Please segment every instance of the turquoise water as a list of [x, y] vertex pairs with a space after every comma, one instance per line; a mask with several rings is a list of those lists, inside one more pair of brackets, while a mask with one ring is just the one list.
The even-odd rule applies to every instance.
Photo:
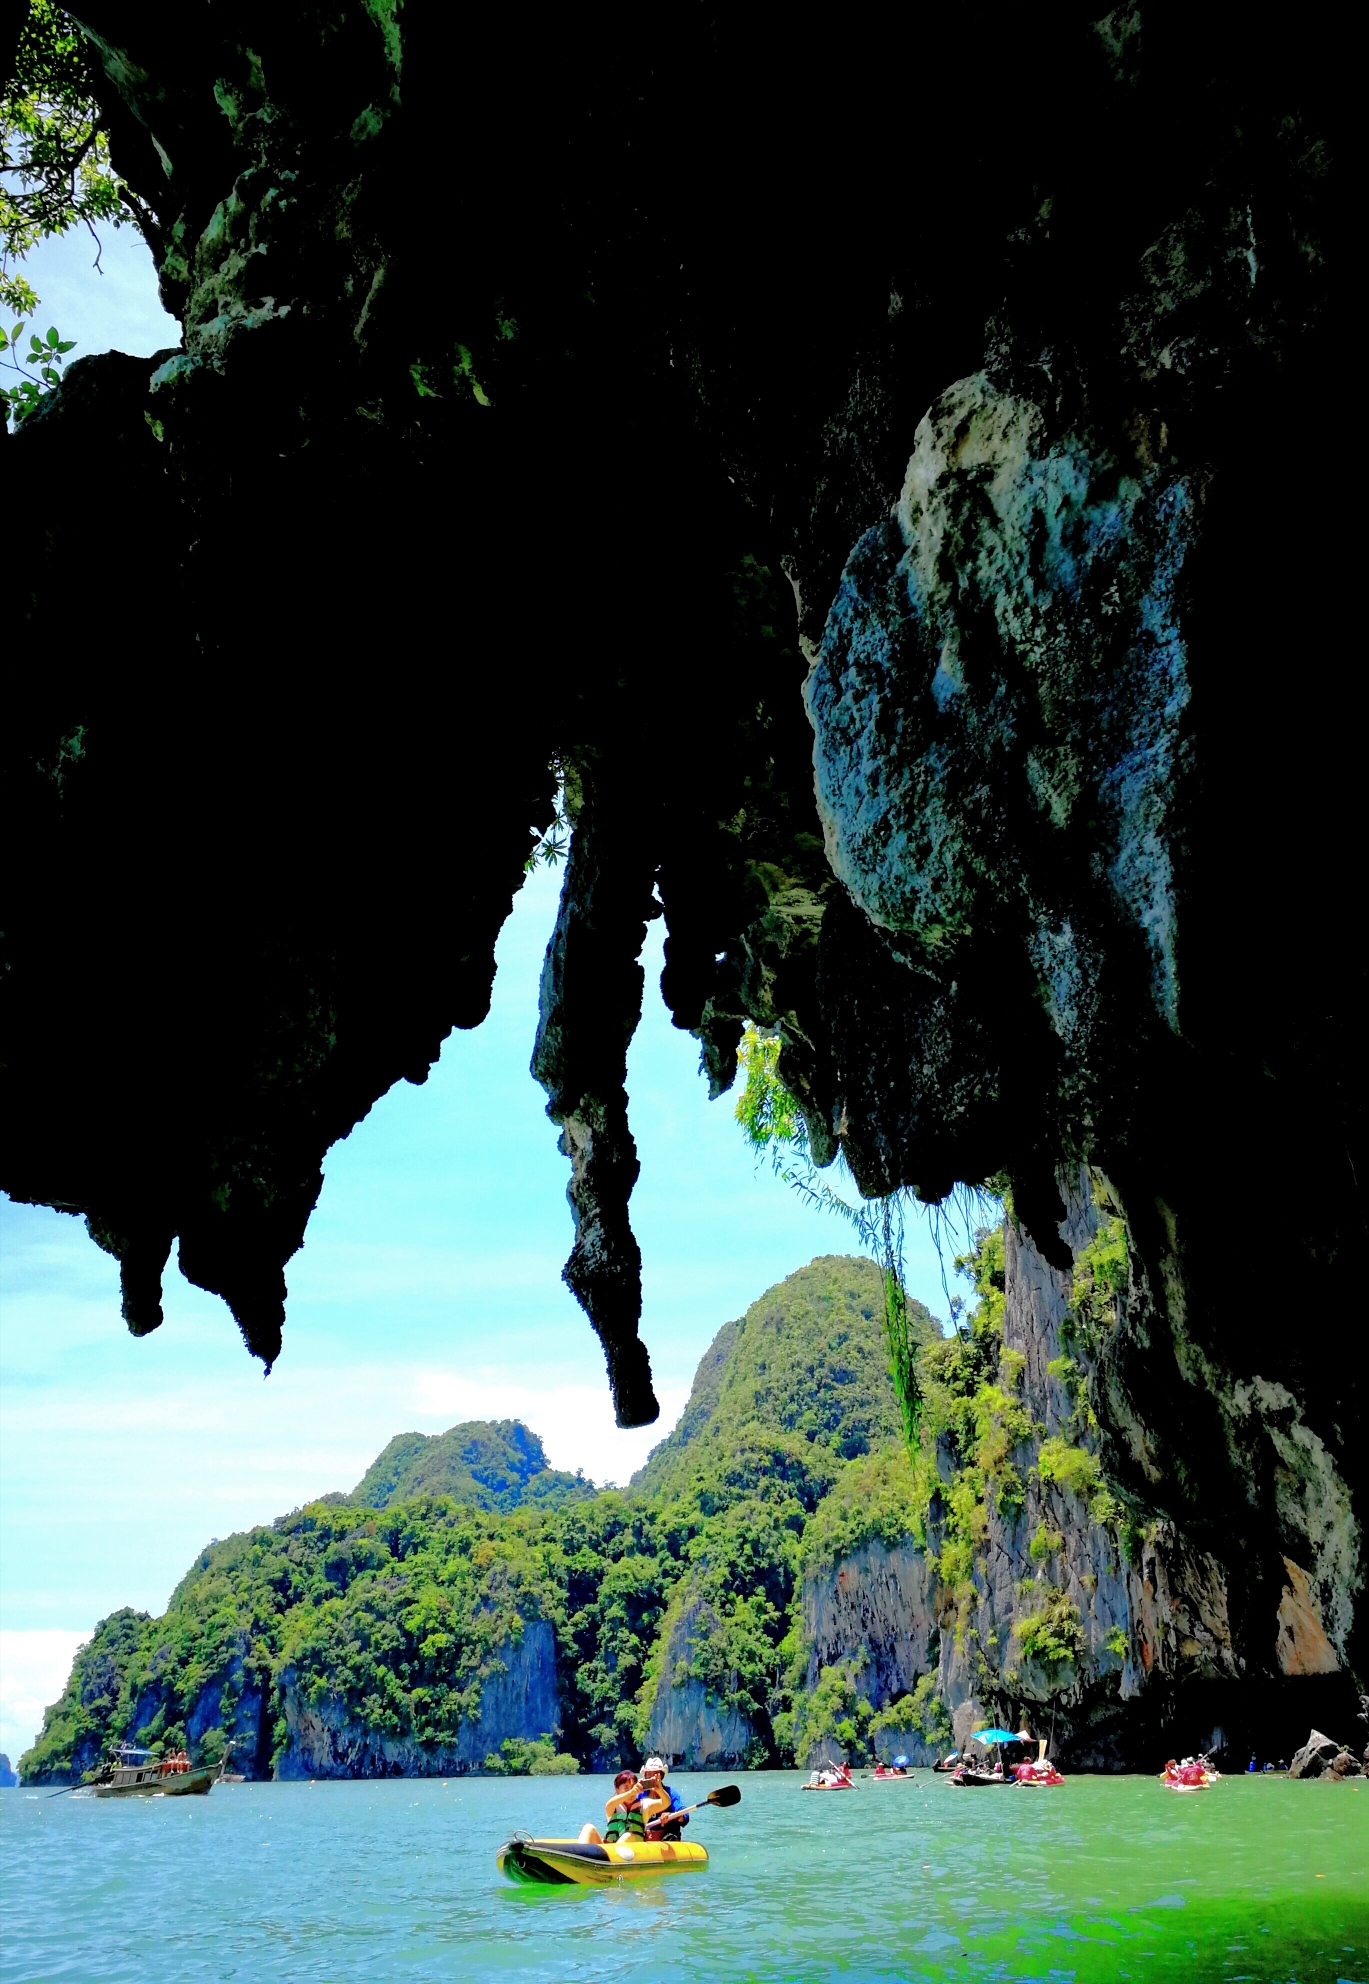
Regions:
[[[741, 1774], [742, 1805], [697, 1814], [688, 1834], [710, 1848], [709, 1870], [611, 1890], [515, 1888], [496, 1875], [493, 1852], [513, 1828], [564, 1835], [603, 1805], [608, 1780], [587, 1778], [220, 1786], [206, 1799], [113, 1802], [21, 1791], [0, 1794], [0, 1977], [12, 1984], [52, 1979], [149, 1984], [212, 1980], [427, 1984], [427, 1980], [622, 1980], [622, 1984], [791, 1984], [791, 1980], [1070, 1980], [1193, 1979], [1369, 1982], [1369, 1781], [1336, 1785], [1234, 1777], [1201, 1794], [1176, 1797], [1151, 1780], [1078, 1778], [1055, 1790], [966, 1792], [921, 1771], [905, 1784], [805, 1796], [798, 1773]], [[678, 1776], [672, 1781], [693, 1796], [726, 1779]]]

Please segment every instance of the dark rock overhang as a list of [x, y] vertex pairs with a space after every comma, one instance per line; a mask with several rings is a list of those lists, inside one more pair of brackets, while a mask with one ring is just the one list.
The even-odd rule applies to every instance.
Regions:
[[[1043, 1257], [1066, 1264], [1059, 1167], [1083, 1161], [1108, 1180], [1155, 1299], [1182, 1313], [1215, 1370], [1251, 1370], [1302, 1398], [1355, 1484], [1360, 1355], [1343, 1318], [1363, 1235], [1363, 1009], [1355, 860], [1362, 689], [1350, 620], [1346, 92], [1333, 17], [1233, 26], [1172, 5], [929, 18], [891, 9], [848, 25], [771, 10], [483, 17], [478, 40], [450, 8], [91, 5], [77, 10], [99, 53], [115, 160], [151, 213], [165, 301], [186, 326], [181, 353], [85, 360], [5, 451], [26, 515], [5, 738], [8, 880], [3, 1182], [13, 1195], [78, 1211], [121, 1262], [129, 1326], [155, 1328], [169, 1246], [269, 1364], [280, 1350], [285, 1263], [301, 1243], [327, 1151], [396, 1079], [423, 1080], [447, 1032], [486, 1013], [496, 937], [562, 778], [577, 822], [535, 1061], [571, 1161], [577, 1240], [567, 1275], [603, 1339], [622, 1423], [654, 1417], [627, 1200], [637, 1171], [622, 1080], [647, 920], [666, 917], [665, 999], [722, 1089], [745, 1019], [777, 1032], [820, 1160], [842, 1148], [863, 1188], [941, 1198], [955, 1182], [1003, 1175]], [[1255, 1207], [1261, 1300], [1232, 1268], [1232, 1228]], [[1137, 1341], [1114, 1382], [1144, 1389], [1149, 1351]]]

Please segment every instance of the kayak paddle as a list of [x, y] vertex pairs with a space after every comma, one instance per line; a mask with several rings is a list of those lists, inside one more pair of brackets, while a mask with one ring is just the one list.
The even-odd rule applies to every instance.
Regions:
[[691, 1812], [707, 1805], [711, 1805], [725, 1808], [737, 1805], [741, 1799], [741, 1792], [738, 1786], [728, 1785], [717, 1789], [711, 1792], [703, 1799], [672, 1813], [660, 1815], [665, 1823], [682, 1816], [686, 1812]]

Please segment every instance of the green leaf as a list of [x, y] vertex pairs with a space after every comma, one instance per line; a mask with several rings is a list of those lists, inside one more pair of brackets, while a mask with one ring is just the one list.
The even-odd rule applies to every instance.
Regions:
[[9, 348], [10, 341], [6, 333], [0, 329], [0, 353]]
[[17, 343], [25, 327], [24, 322], [20, 322], [13, 325], [10, 335], [11, 342]]
[[65, 340], [59, 342], [56, 348], [57, 352], [64, 354], [74, 348], [75, 340]]
[[46, 334], [47, 344], [51, 347], [57, 347], [59, 340], [59, 336], [56, 328], [50, 326]]
[[34, 351], [41, 353], [44, 349], [43, 343], [37, 334], [30, 334], [30, 348]]

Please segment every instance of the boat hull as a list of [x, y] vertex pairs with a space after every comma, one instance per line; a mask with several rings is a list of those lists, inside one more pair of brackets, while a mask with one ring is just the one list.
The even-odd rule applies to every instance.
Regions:
[[163, 1776], [154, 1772], [129, 1774], [130, 1781], [91, 1785], [91, 1793], [95, 1798], [171, 1797], [207, 1795], [216, 1779], [217, 1773], [213, 1768]]
[[516, 1883], [538, 1885], [607, 1885], [683, 1871], [699, 1871], [708, 1865], [708, 1854], [702, 1846], [692, 1843], [626, 1841], [618, 1844], [595, 1844], [569, 1839], [512, 1839], [497, 1851], [496, 1863], [501, 1873]]

